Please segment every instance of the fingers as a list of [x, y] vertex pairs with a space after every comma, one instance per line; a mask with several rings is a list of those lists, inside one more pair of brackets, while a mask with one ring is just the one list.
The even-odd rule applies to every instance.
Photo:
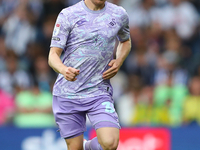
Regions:
[[104, 78], [104, 80], [110, 79], [116, 75], [118, 73], [114, 73], [109, 75], [108, 75], [102, 78]]
[[66, 76], [65, 75], [65, 79], [69, 81], [76, 81], [77, 79], [78, 78], [74, 78]]
[[77, 80], [76, 76], [79, 75], [79, 70], [71, 67], [67, 67], [65, 72], [64, 75], [65, 79], [69, 81], [76, 81]]
[[118, 67], [113, 67], [115, 66], [112, 67], [105, 72], [103, 74], [103, 78], [105, 79], [109, 79], [116, 75], [118, 71]]
[[116, 60], [110, 60], [112, 61], [108, 64], [110, 67], [114, 65], [112, 64], [114, 64]]
[[109, 79], [115, 76], [117, 73], [120, 67], [120, 64], [119, 66], [116, 60], [111, 60], [109, 64], [108, 65], [112, 68], [110, 68], [106, 71], [103, 73], [103, 78], [106, 79], [104, 80]]
[[67, 80], [71, 81], [75, 80], [76, 76], [76, 74], [72, 73], [66, 72], [65, 76]]
[[108, 75], [112, 74], [112, 73], [115, 69], [116, 68], [112, 67], [110, 68], [106, 71], [103, 73], [103, 77]]
[[116, 61], [117, 60], [111, 60], [109, 64], [108, 65], [112, 68], [110, 68], [106, 71], [102, 74], [105, 75], [106, 75], [112, 72], [113, 72], [116, 67], [113, 66]]
[[69, 72], [77, 75], [79, 74], [79, 70], [71, 67], [68, 67]]

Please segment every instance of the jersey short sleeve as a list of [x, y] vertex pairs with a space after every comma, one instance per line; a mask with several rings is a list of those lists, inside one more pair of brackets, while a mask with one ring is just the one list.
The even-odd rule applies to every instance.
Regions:
[[51, 46], [49, 47], [58, 47], [64, 49], [66, 45], [67, 40], [70, 32], [70, 23], [68, 19], [65, 14], [61, 11], [57, 18], [54, 28], [51, 42]]
[[121, 18], [122, 22], [122, 26], [117, 35], [119, 41], [122, 42], [127, 41], [130, 37], [129, 21], [128, 15], [126, 11], [123, 9], [123, 14]]

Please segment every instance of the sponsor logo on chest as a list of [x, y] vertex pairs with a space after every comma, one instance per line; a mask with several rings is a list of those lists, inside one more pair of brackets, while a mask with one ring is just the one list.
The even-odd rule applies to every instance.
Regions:
[[81, 27], [79, 26], [85, 25], [86, 22], [88, 22], [86, 19], [82, 19], [77, 22], [76, 23], [75, 27]]

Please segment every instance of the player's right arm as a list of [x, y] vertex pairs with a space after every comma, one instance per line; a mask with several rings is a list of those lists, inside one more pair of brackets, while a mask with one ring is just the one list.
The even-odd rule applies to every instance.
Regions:
[[58, 73], [62, 74], [66, 80], [70, 81], [74, 81], [78, 78], [75, 77], [79, 74], [79, 70], [78, 70], [74, 68], [65, 66], [62, 62], [60, 58], [61, 54], [63, 50], [63, 49], [56, 47], [51, 47], [49, 55], [48, 62], [52, 69]]
[[49, 54], [48, 62], [52, 69], [58, 73], [62, 74], [66, 80], [70, 81], [74, 81], [76, 80], [76, 76], [79, 74], [79, 70], [76, 69], [71, 67], [65, 66], [62, 62], [60, 58], [61, 54], [63, 50], [66, 46], [66, 42], [70, 33], [71, 27], [70, 22], [66, 16], [63, 11], [61, 11], [56, 21], [52, 37], [51, 44], [51, 48]]

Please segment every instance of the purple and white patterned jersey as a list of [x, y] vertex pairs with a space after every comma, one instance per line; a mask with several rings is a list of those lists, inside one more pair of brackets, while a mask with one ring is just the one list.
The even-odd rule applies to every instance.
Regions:
[[51, 47], [58, 47], [64, 50], [63, 64], [68, 67], [72, 67], [80, 70], [80, 74], [77, 76], [77, 80], [73, 82], [69, 81], [64, 78], [62, 74], [59, 74], [53, 89], [53, 95], [58, 96], [65, 98], [70, 98], [74, 99], [91, 97], [108, 94], [108, 95], [112, 95], [113, 90], [109, 80], [104, 80], [101, 75], [109, 68], [108, 64], [113, 58], [113, 54], [116, 40], [116, 36], [120, 42], [128, 40], [130, 36], [129, 27], [129, 23], [128, 16], [126, 12], [123, 8], [108, 2], [105, 2], [105, 6], [102, 10], [94, 11], [90, 10], [85, 4], [84, 1], [80, 1], [80, 2], [72, 6], [62, 10], [58, 17], [55, 25], [52, 39], [51, 43]]

